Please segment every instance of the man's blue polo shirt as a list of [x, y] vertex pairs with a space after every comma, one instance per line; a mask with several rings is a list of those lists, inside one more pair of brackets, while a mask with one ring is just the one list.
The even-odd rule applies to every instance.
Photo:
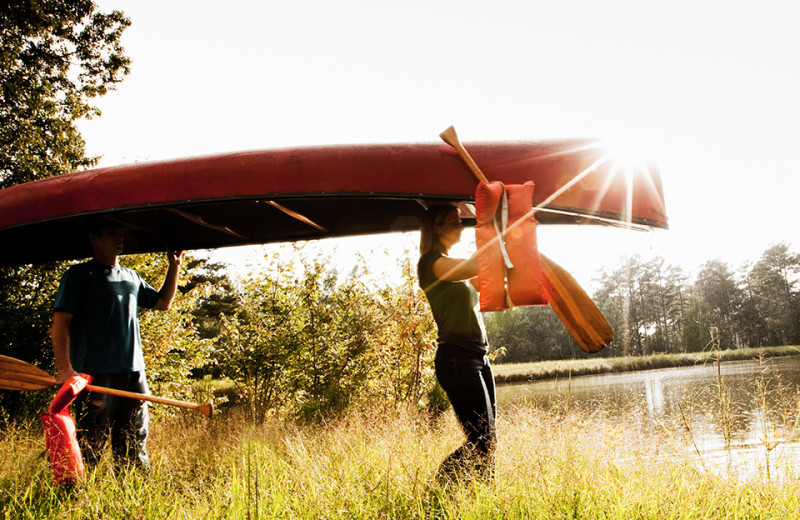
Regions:
[[75, 371], [91, 374], [108, 374], [138, 371], [145, 368], [140, 338], [137, 306], [152, 308], [160, 298], [159, 292], [146, 282], [133, 269], [107, 266], [93, 260], [70, 267], [62, 277], [55, 301], [54, 310], [69, 312], [73, 316], [70, 326], [70, 360]]

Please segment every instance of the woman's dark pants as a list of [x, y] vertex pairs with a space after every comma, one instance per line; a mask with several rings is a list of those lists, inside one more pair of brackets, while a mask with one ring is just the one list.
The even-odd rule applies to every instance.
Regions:
[[459, 422], [467, 438], [465, 443], [446, 458], [440, 466], [438, 474], [439, 479], [467, 478], [471, 475], [490, 479], [493, 473], [496, 438], [495, 418], [496, 412], [495, 387], [493, 373], [488, 359], [485, 355], [443, 342], [437, 349], [435, 360], [435, 370], [438, 381], [447, 394]]

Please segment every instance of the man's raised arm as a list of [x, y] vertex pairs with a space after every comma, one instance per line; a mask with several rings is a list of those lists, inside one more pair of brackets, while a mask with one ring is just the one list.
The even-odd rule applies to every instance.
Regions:
[[182, 261], [183, 251], [172, 251], [168, 253], [169, 267], [163, 284], [159, 290], [160, 297], [153, 308], [159, 310], [169, 310], [176, 294], [180, 268]]

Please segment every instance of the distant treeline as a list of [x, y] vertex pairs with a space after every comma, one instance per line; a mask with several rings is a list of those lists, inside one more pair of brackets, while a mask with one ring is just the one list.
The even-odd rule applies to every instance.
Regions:
[[[601, 273], [599, 288], [592, 297], [614, 328], [615, 338], [611, 346], [596, 356], [637, 356], [658, 353], [677, 353], [701, 351], [712, 345], [725, 349], [752, 348], [800, 343], [800, 290], [796, 287], [800, 273], [800, 254], [792, 252], [786, 243], [778, 243], [765, 250], [757, 261], [743, 265], [735, 270], [720, 259], [705, 261], [693, 280], [688, 277], [681, 267], [667, 264], [661, 257], [646, 261], [638, 256], [626, 258], [612, 271]], [[495, 348], [506, 348], [498, 362], [523, 362], [572, 358], [584, 356], [548, 307], [523, 307], [504, 312], [485, 315], [490, 340]]]

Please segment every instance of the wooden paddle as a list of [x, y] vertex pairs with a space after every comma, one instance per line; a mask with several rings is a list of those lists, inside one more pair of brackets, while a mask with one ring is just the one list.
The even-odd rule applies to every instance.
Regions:
[[[36, 390], [56, 386], [55, 378], [43, 370], [23, 361], [6, 356], [0, 355], [0, 389], [13, 390]], [[196, 404], [189, 402], [169, 399], [93, 385], [86, 385], [86, 389], [95, 392], [152, 402], [196, 410], [206, 417], [211, 417], [213, 413], [213, 405], [209, 403]]]
[[[599, 352], [613, 340], [613, 328], [591, 299], [572, 276], [568, 272], [544, 255], [540, 254], [543, 275], [549, 303], [570, 334], [584, 351], [591, 353]], [[453, 125], [440, 134], [441, 139], [454, 148], [480, 182], [489, 182], [478, 166], [460, 142]]]

